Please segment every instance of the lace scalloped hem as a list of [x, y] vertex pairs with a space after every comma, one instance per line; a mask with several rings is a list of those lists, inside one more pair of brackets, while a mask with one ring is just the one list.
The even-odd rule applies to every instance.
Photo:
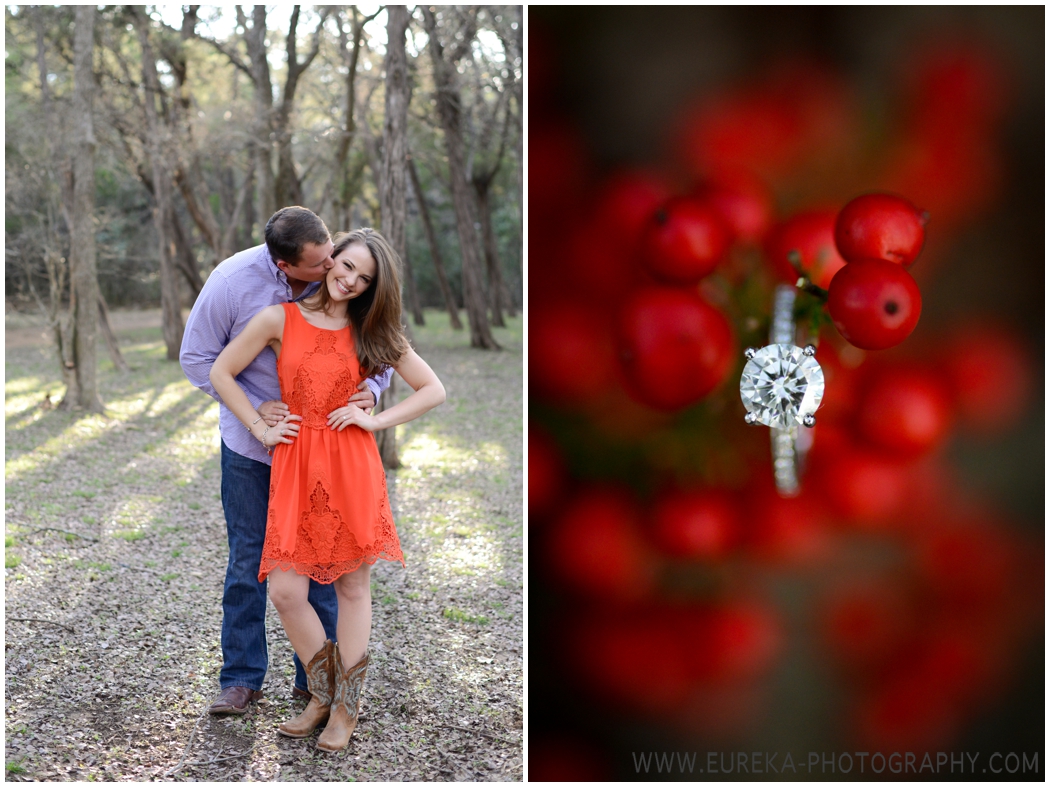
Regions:
[[405, 567], [404, 555], [393, 555], [381, 550], [378, 554], [367, 555], [354, 560], [341, 561], [322, 565], [280, 560], [264, 557], [261, 562], [258, 579], [261, 583], [273, 569], [285, 571], [292, 568], [298, 574], [307, 576], [321, 584], [330, 584], [344, 574], [357, 570], [364, 561], [372, 565], [380, 559], [392, 562], [399, 562]]

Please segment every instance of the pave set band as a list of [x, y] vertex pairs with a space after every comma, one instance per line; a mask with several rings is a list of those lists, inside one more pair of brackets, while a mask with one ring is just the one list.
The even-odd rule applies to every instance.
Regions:
[[741, 378], [741, 399], [747, 411], [745, 422], [752, 425], [762, 424], [771, 427], [773, 471], [777, 490], [783, 497], [798, 495], [806, 456], [812, 444], [811, 427], [815, 425], [815, 413], [823, 396], [824, 388], [823, 372], [815, 358], [815, 344], [798, 347], [794, 316], [795, 288], [780, 284], [775, 290], [770, 332], [769, 345], [760, 349], [750, 348], [745, 351], [746, 362]]

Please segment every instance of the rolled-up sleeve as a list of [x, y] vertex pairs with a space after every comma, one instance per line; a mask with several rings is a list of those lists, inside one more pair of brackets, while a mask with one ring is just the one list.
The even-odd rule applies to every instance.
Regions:
[[188, 319], [180, 351], [180, 363], [187, 378], [193, 385], [206, 393], [217, 401], [222, 401], [211, 383], [209, 377], [212, 366], [218, 356], [229, 341], [231, 329], [235, 322], [235, 310], [232, 305], [228, 283], [222, 276], [211, 275], [199, 294]]
[[366, 383], [373, 394], [375, 398], [375, 403], [377, 403], [382, 393], [389, 387], [391, 378], [393, 371], [393, 367], [388, 367], [386, 370], [366, 379]]

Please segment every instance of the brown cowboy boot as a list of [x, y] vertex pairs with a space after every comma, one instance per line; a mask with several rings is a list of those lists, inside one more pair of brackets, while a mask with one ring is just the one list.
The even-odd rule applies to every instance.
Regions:
[[357, 724], [362, 688], [369, 660], [367, 653], [358, 663], [344, 672], [336, 643], [333, 658], [335, 685], [329, 721], [317, 742], [318, 748], [328, 751], [337, 752], [346, 747]]
[[295, 718], [279, 725], [278, 732], [286, 737], [299, 738], [308, 737], [319, 725], [324, 724], [329, 717], [333, 691], [333, 665], [337, 656], [333, 656], [333, 643], [327, 638], [323, 646], [312, 659], [305, 669], [309, 691], [312, 696], [304, 711]]

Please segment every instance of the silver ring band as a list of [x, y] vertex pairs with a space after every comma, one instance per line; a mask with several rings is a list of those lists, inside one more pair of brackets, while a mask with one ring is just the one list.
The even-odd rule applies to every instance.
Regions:
[[[798, 426], [787, 429], [771, 428], [771, 437], [773, 470], [777, 491], [783, 496], [796, 496], [799, 492], [799, 481], [805, 454], [809, 446], [800, 446]], [[778, 285], [775, 291], [769, 342], [773, 344], [796, 345], [796, 329], [793, 313], [796, 289], [787, 285]]]

